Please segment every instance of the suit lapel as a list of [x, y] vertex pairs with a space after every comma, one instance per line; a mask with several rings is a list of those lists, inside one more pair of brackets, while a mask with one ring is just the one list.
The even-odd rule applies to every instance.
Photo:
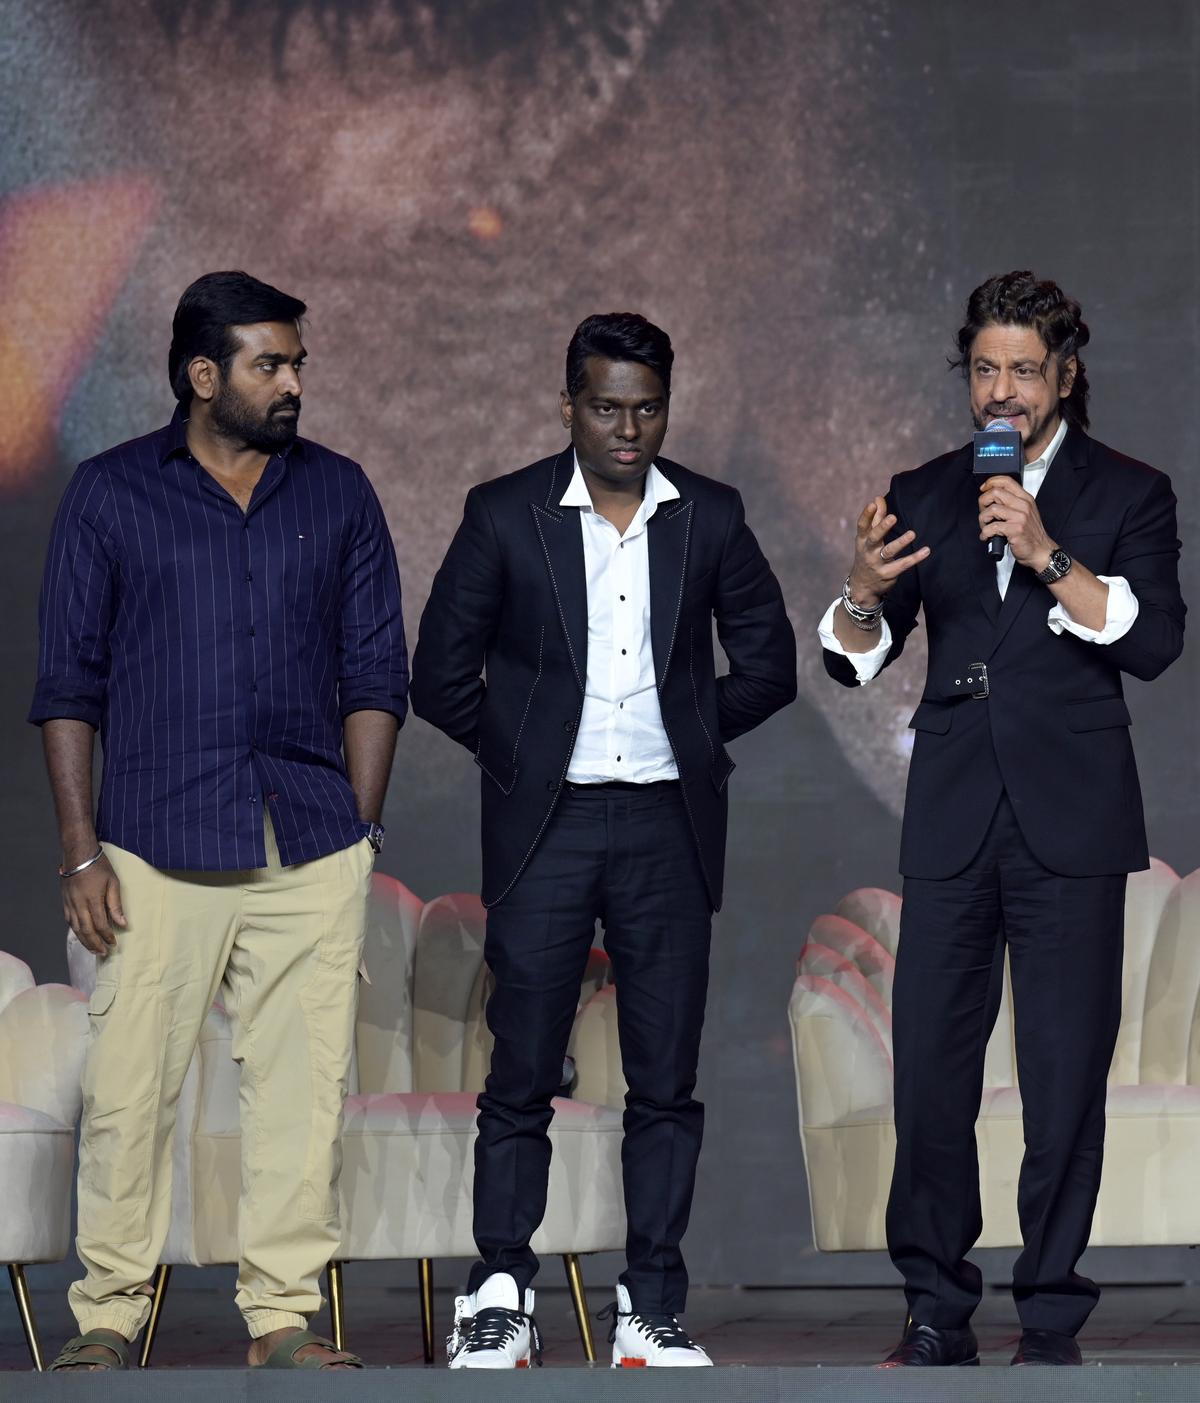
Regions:
[[[1039, 513], [1048, 534], [1055, 540], [1063, 532], [1083, 484], [1083, 475], [1080, 470], [1087, 464], [1086, 437], [1076, 429], [1069, 429], [1039, 490], [1036, 500]], [[999, 615], [993, 648], [999, 645], [1032, 592], [1037, 581], [1033, 571], [1018, 564], [1014, 567]]]
[[573, 467], [572, 451], [569, 447], [553, 461], [548, 489], [543, 500], [533, 500], [529, 504], [547, 567], [574, 674], [581, 691], [585, 689], [588, 625], [586, 576], [580, 515], [577, 508], [560, 508], [558, 503], [570, 480]]
[[975, 591], [990, 622], [996, 624], [1000, 613], [1001, 601], [997, 585], [995, 563], [988, 556], [986, 543], [979, 539], [979, 523], [978, 490], [980, 481], [972, 471], [972, 452], [969, 446], [963, 451], [961, 480], [957, 490], [956, 510], [959, 540], [963, 553], [965, 568]]
[[[681, 611], [685, 576], [695, 501], [682, 498], [664, 503], [657, 508], [647, 527], [652, 650], [657, 684], [660, 690], [665, 683], [674, 651], [676, 632]], [[671, 465], [659, 459], [658, 469], [677, 487]]]

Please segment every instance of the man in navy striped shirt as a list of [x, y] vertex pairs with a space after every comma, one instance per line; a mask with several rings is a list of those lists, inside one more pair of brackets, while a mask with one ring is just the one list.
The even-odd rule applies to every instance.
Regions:
[[[242, 1063], [241, 1265], [237, 1300], [252, 1337], [251, 1365], [352, 1367], [358, 1362], [305, 1331], [320, 1303], [319, 1274], [339, 1246], [339, 1141], [368, 891], [398, 727], [407, 711], [408, 667], [396, 556], [379, 502], [360, 466], [298, 435], [305, 304], [241, 272], [205, 275], [185, 291], [175, 315], [168, 371], [179, 408], [169, 426], [83, 462], [68, 487], [53, 529], [41, 598], [39, 675], [30, 721], [40, 724], [62, 840], [64, 909], [73, 931], [101, 959], [92, 1002], [80, 1158], [78, 1251], [87, 1273], [69, 1295], [81, 1332], [55, 1363], [62, 1368], [121, 1368], [150, 1309], [148, 1286], [170, 1223], [170, 1140], [176, 1102], [205, 1017], [219, 989], [235, 1024], [234, 1056]], [[97, 729], [104, 745], [99, 804], [92, 806], [92, 750]]]

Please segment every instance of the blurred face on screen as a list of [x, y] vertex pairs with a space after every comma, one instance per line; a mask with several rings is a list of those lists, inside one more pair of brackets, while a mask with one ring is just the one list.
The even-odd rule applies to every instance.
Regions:
[[1061, 369], [1056, 358], [1050, 354], [1036, 329], [1012, 325], [989, 325], [979, 331], [971, 348], [969, 366], [969, 388], [972, 417], [977, 428], [984, 429], [995, 419], [1009, 419], [1020, 433], [1028, 461], [1038, 457], [1058, 430], [1061, 399], [1069, 394], [1076, 364], [1072, 356]]
[[[89, 239], [69, 227], [46, 245], [49, 286], [65, 266], [77, 287], [120, 289], [133, 266], [141, 295], [116, 299], [104, 348], [139, 377], [123, 397], [100, 395], [98, 376], [83, 383], [62, 453], [77, 458], [123, 438], [161, 413], [161, 367], [152, 355], [186, 276], [212, 266], [214, 248], [278, 286], [302, 288], [320, 322], [322, 352], [305, 431], [368, 464], [388, 518], [402, 535], [409, 607], [417, 615], [472, 484], [562, 447], [554, 414], [530, 415], [531, 386], [559, 383], [562, 331], [599, 306], [638, 306], [687, 350], [673, 456], [745, 487], [762, 541], [796, 610], [820, 613], [842, 552], [845, 505], [941, 446], [962, 406], [950, 376], [930, 378], [904, 319], [866, 308], [893, 309], [896, 288], [924, 271], [938, 230], [937, 203], [909, 200], [921, 164], [904, 124], [891, 121], [897, 63], [863, 57], [878, 6], [748, 5], [742, 0], [687, 6], [667, 0], [343, 0], [271, 0], [215, 7], [200, 0], [113, 0], [48, 8], [43, 0], [15, 0], [17, 110], [39, 112], [46, 92], [72, 92], [79, 109], [34, 123], [37, 143], [10, 142], [0, 155], [16, 182], [44, 182], [46, 170], [127, 173], [99, 187], [93, 178], [50, 190], [52, 212], [74, 199]], [[850, 714], [812, 649], [804, 651], [800, 686], [863, 781], [899, 813], [906, 779], [916, 661], [873, 682]], [[450, 791], [459, 782], [433, 749], [413, 758], [428, 786]], [[888, 415], [862, 414], [858, 387], [867, 375], [887, 387]], [[253, 92], [255, 136], [270, 158], [245, 159], [246, 93]], [[46, 10], [72, 14], [46, 43]], [[749, 91], [771, 91], [771, 104], [746, 102]]]

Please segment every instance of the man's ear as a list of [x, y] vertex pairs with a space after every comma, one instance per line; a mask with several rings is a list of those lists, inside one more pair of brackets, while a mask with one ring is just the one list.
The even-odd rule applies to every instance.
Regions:
[[214, 398], [219, 386], [219, 370], [215, 362], [206, 357], [196, 356], [188, 363], [188, 375], [194, 397], [206, 403]]
[[573, 403], [565, 389], [560, 392], [560, 414], [563, 427], [569, 431], [572, 427], [574, 410]]
[[1061, 365], [1059, 375], [1059, 397], [1064, 398], [1069, 396], [1074, 384], [1079, 362], [1075, 356], [1071, 356]]

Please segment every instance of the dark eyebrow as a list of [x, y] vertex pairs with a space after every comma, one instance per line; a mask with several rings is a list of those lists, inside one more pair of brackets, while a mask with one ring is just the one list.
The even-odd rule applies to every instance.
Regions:
[[279, 365], [302, 361], [307, 358], [307, 352], [302, 348], [297, 357], [291, 358], [281, 353], [261, 353], [255, 357], [255, 362]]

